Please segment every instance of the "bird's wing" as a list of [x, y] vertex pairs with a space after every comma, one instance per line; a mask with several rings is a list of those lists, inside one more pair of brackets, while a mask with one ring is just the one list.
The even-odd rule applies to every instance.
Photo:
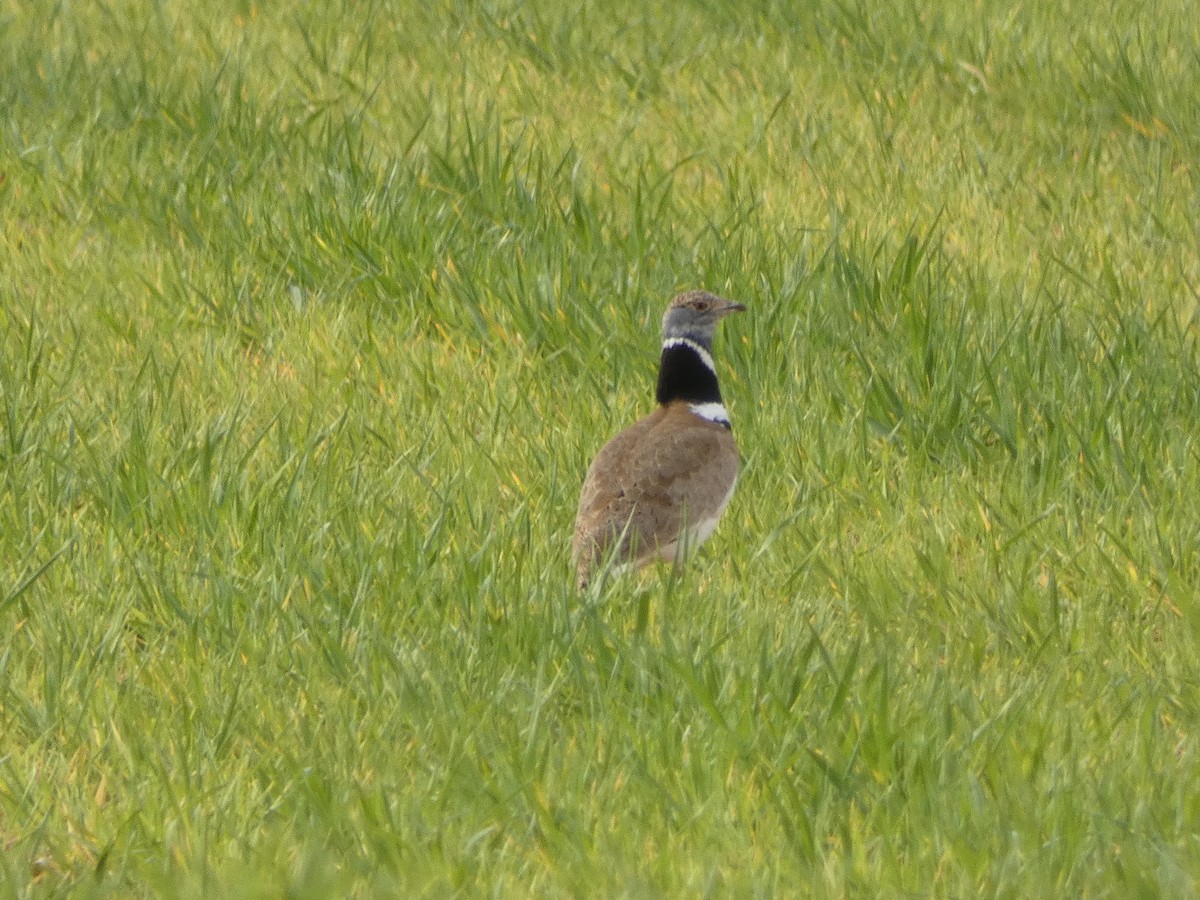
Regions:
[[626, 531], [622, 546], [623, 556], [635, 540], [638, 559], [655, 553], [658, 546], [674, 542], [683, 527], [717, 514], [737, 476], [739, 461], [730, 430], [692, 415], [685, 406], [662, 409], [618, 435], [600, 451], [586, 478], [575, 528], [574, 549], [582, 568], [604, 552], [616, 534]]

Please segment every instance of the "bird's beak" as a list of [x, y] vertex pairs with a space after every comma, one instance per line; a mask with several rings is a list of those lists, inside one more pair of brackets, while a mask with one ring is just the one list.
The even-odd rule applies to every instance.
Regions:
[[717, 310], [719, 316], [722, 317], [734, 312], [745, 312], [747, 308], [744, 304], [730, 300], [723, 300], [724, 305]]

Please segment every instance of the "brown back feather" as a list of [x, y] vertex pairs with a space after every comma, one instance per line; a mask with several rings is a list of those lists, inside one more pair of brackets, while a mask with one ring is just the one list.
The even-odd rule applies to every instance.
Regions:
[[662, 547], [675, 541], [684, 527], [715, 515], [738, 474], [739, 460], [732, 434], [727, 428], [695, 416], [685, 403], [674, 403], [659, 409], [616, 436], [601, 449], [586, 475], [575, 525], [573, 547], [581, 583], [624, 531], [619, 556], [628, 560], [631, 550], [636, 554], [635, 563], [647, 561]]

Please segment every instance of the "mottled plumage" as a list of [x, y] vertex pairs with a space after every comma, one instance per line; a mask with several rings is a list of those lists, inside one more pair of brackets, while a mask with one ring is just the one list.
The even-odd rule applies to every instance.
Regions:
[[657, 393], [659, 408], [610, 440], [597, 454], [584, 481], [574, 532], [574, 549], [579, 585], [585, 586], [597, 566], [614, 550], [621, 566], [641, 566], [657, 557], [673, 560], [692, 551], [712, 533], [733, 492], [739, 468], [739, 455], [721, 398], [711, 351], [713, 334], [718, 320], [745, 307], [700, 290], [678, 295], [668, 307], [663, 323], [663, 346]]

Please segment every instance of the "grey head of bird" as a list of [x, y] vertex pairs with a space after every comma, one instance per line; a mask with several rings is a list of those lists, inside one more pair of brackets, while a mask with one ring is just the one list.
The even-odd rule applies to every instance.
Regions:
[[671, 301], [664, 315], [662, 326], [664, 342], [679, 339], [694, 341], [706, 350], [711, 351], [714, 332], [718, 322], [728, 314], [747, 309], [743, 304], [723, 298], [703, 290], [695, 290], [680, 294]]

